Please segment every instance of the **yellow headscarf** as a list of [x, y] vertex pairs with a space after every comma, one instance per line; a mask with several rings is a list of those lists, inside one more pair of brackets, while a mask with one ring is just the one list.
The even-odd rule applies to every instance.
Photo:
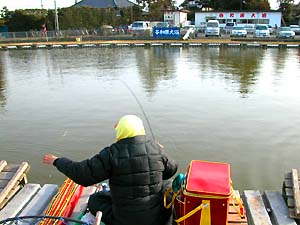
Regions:
[[127, 138], [134, 137], [140, 135], [145, 135], [145, 131], [142, 120], [138, 117], [135, 115], [126, 115], [122, 117], [115, 126], [116, 134], [116, 140], [118, 141], [122, 139]]

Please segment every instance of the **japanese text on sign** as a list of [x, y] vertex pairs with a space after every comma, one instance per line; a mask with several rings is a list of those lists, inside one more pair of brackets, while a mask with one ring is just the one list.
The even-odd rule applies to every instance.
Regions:
[[174, 27], [172, 28], [153, 28], [153, 37], [156, 38], [180, 38], [180, 29], [178, 27]]

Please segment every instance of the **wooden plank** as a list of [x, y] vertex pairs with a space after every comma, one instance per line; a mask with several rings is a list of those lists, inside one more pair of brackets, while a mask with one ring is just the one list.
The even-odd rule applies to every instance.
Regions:
[[298, 174], [296, 169], [292, 169], [292, 174], [293, 188], [293, 192], [295, 207], [295, 214], [300, 217], [300, 196], [299, 189], [298, 178]]
[[246, 218], [242, 218], [238, 215], [240, 214], [234, 213], [236, 214], [228, 214], [228, 223], [246, 223], [247, 225], [247, 220]]
[[[243, 201], [240, 197], [240, 194], [238, 190], [233, 190], [234, 192], [230, 200], [228, 212], [228, 223], [232, 223], [236, 224], [237, 223], [248, 224], [246, 214], [242, 219], [240, 216], [238, 211], [240, 210], [240, 206], [239, 208], [236, 198], [240, 198], [240, 200], [243, 205]], [[236, 206], [233, 205], [235, 204]]]
[[5, 160], [1, 160], [0, 163], [0, 172], [7, 166], [7, 162]]
[[[55, 195], [58, 191], [58, 185], [54, 184], [45, 184], [37, 193], [33, 198], [24, 208], [18, 216], [35, 216], [43, 214], [43, 213], [49, 204], [51, 200]], [[26, 221], [21, 221], [17, 224], [20, 225], [24, 225], [33, 224], [34, 220], [35, 219], [26, 219]]]
[[[292, 180], [292, 174], [293, 173], [289, 172], [285, 174], [284, 177], [285, 180]], [[298, 181], [300, 181], [300, 179], [298, 176]]]
[[3, 170], [1, 171], [4, 172], [15, 172], [19, 169], [20, 165], [21, 164], [7, 164]]
[[75, 207], [71, 216], [71, 218], [76, 219], [86, 211], [88, 199], [91, 194], [95, 193], [97, 187], [93, 186], [88, 186], [90, 187], [85, 187], [82, 192], [82, 194]]
[[287, 197], [295, 198], [293, 196], [293, 189], [291, 188], [285, 188], [285, 193]]
[[295, 207], [294, 200], [293, 198], [288, 198], [287, 201], [287, 206], [290, 208], [294, 208]]
[[1, 173], [0, 174], [0, 180], [9, 180], [13, 177], [15, 173], [13, 172], [3, 172]]
[[0, 194], [0, 209], [2, 208], [4, 204], [3, 203], [4, 201], [7, 197], [11, 189], [15, 186], [20, 182], [23, 177], [24, 179], [24, 173], [29, 170], [29, 166], [27, 162], [23, 162], [20, 166], [15, 175], [8, 183], [5, 188], [4, 188]]
[[265, 191], [264, 194], [264, 196], [268, 205], [268, 206], [271, 210], [271, 212], [270, 214], [272, 218], [272, 221], [274, 221], [274, 225], [297, 225], [294, 219], [291, 219], [289, 216], [289, 212], [285, 202], [280, 192], [276, 191]]
[[284, 180], [284, 184], [286, 188], [292, 188], [293, 184], [292, 180]]
[[250, 219], [252, 223], [250, 224], [255, 225], [272, 225], [271, 221], [267, 212], [261, 195], [259, 191], [257, 190], [245, 190], [244, 192], [245, 200], [244, 202], [247, 209], [248, 214], [248, 219]]
[[58, 191], [58, 185], [54, 184], [45, 184], [38, 192], [25, 208], [22, 211], [20, 215], [21, 216], [27, 216], [31, 215], [32, 216], [36, 215], [40, 215], [47, 207], [51, 200], [55, 195]]
[[26, 184], [15, 196], [11, 201], [9, 201], [7, 205], [1, 210], [0, 211], [0, 220], [2, 220], [13, 217], [17, 216], [20, 212], [33, 197], [38, 191], [41, 188], [39, 184]]
[[9, 180], [0, 180], [0, 189], [2, 189], [2, 191], [0, 193], [2, 193], [3, 189], [6, 187], [9, 182]]

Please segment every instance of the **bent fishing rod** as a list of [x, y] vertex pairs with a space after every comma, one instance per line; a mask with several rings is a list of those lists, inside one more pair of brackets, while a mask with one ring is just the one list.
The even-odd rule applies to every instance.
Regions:
[[126, 82], [120, 79], [119, 79], [127, 88], [135, 99], [139, 106], [146, 120], [148, 126], [150, 130], [150, 132], [154, 141], [156, 142], [156, 140], [150, 124], [149, 120], [141, 103], [134, 92]]

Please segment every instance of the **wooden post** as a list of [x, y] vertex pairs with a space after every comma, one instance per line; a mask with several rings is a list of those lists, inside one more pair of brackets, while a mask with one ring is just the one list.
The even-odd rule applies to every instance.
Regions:
[[4, 169], [7, 164], [7, 162], [3, 160], [1, 160], [0, 163], [0, 172]]
[[295, 208], [295, 212], [296, 216], [300, 216], [300, 202], [299, 187], [298, 178], [298, 174], [296, 169], [292, 169], [292, 174], [293, 190], [294, 198]]
[[7, 184], [5, 188], [1, 191], [0, 196], [0, 209], [2, 208], [8, 199], [7, 198], [12, 189], [17, 188], [15, 187], [19, 185], [18, 184], [26, 175], [26, 171], [28, 171], [29, 167], [28, 163], [27, 162], [23, 162], [19, 167], [19, 168], [16, 172], [14, 176]]

